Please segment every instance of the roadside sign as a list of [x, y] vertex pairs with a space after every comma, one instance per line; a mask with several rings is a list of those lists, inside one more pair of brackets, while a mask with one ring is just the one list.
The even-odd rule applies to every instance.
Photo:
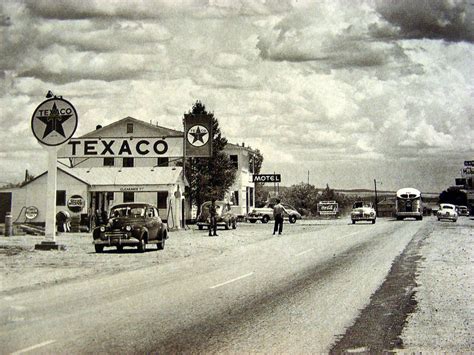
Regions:
[[[73, 105], [69, 102], [61, 97], [54, 96], [54, 97], [44, 101], [35, 109], [31, 119], [31, 127], [33, 134], [41, 145], [48, 151], [48, 168], [46, 192], [45, 229], [45, 236], [46, 240], [41, 243], [35, 245], [35, 249], [42, 250], [64, 250], [65, 247], [56, 243], [56, 201], [57, 179], [57, 157], [60, 146], [68, 141], [76, 131], [78, 123], [78, 115]], [[52, 93], [48, 92], [47, 98]]]
[[73, 195], [68, 199], [67, 204], [68, 209], [73, 212], [78, 213], [82, 211], [85, 205], [85, 201], [83, 197], [79, 195]]
[[66, 142], [72, 137], [76, 130], [78, 122], [78, 115], [73, 105], [64, 99], [55, 97], [44, 101], [37, 107], [33, 114], [31, 121], [31, 127], [34, 135], [40, 143], [49, 146], [58, 146]]
[[281, 182], [281, 175], [279, 174], [254, 174], [252, 177], [252, 182], [263, 182], [261, 183], [270, 182]]
[[38, 215], [38, 208], [34, 206], [30, 206], [26, 208], [25, 213], [25, 217], [29, 220], [35, 219]]

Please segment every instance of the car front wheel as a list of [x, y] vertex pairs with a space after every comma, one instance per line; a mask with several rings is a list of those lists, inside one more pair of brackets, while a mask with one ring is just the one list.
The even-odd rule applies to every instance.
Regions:
[[266, 215], [262, 217], [262, 223], [266, 223], [265, 224], [269, 222], [270, 219], [269, 216]]
[[97, 245], [93, 246], [95, 247], [95, 252], [98, 253], [102, 253], [104, 248], [104, 246], [102, 245]]
[[296, 222], [296, 216], [289, 216], [289, 222], [293, 224]]
[[157, 245], [157, 250], [163, 250], [165, 247], [165, 240], [164, 238], [160, 241], [162, 242], [158, 242]]
[[146, 251], [146, 243], [145, 238], [142, 238], [140, 241], [139, 245], [137, 247], [138, 251], [143, 253], [144, 252]]

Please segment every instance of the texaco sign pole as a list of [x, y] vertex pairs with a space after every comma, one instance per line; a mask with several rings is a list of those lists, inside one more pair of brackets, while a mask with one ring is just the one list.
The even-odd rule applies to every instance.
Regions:
[[46, 213], [45, 240], [40, 244], [35, 245], [35, 249], [46, 250], [64, 250], [65, 246], [56, 244], [56, 201], [57, 179], [57, 153], [61, 145], [67, 142], [73, 135], [77, 127], [78, 121], [78, 116], [76, 111], [72, 104], [60, 97], [55, 96], [43, 102], [36, 109], [33, 114], [31, 121], [32, 132], [42, 146], [48, 150], [48, 168], [46, 198]]

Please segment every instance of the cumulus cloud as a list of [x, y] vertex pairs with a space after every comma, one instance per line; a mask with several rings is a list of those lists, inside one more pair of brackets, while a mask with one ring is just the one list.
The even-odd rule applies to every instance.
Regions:
[[417, 1], [405, 0], [390, 1], [384, 0], [377, 0], [377, 9], [381, 15], [391, 23], [400, 27], [401, 35], [406, 38], [439, 38], [451, 41], [474, 41], [474, 26], [473, 17], [474, 13], [473, 6], [470, 1], [462, 0], [421, 0]]
[[[93, 130], [97, 124], [107, 124], [128, 116], [182, 130], [182, 116], [198, 98], [217, 116], [223, 132], [230, 142], [243, 142], [259, 149], [265, 157], [264, 171], [283, 171], [285, 184], [297, 183], [299, 174], [306, 175], [309, 169], [317, 170], [313, 181], [349, 187], [354, 176], [371, 181], [376, 174], [396, 174], [396, 167], [406, 169], [398, 162], [429, 161], [427, 168], [463, 159], [474, 151], [471, 134], [473, 117], [472, 44], [467, 40], [439, 41], [440, 35], [414, 35], [398, 17], [403, 8], [416, 13], [407, 2], [343, 1], [261, 1], [257, 0], [173, 1], [58, 1], [2, 2], [4, 17], [0, 18], [0, 30], [5, 41], [0, 41], [0, 79], [3, 83], [0, 93], [3, 156], [34, 164], [37, 144], [30, 133], [29, 120], [34, 109], [43, 99], [48, 89], [63, 96], [75, 105], [79, 115], [78, 135]], [[462, 3], [453, 0], [451, 9], [446, 3], [430, 16], [461, 8]], [[446, 15], [451, 23], [461, 23], [462, 16]], [[432, 185], [436, 184], [437, 169], [432, 170]], [[5, 167], [6, 158], [2, 158], [0, 168]]]

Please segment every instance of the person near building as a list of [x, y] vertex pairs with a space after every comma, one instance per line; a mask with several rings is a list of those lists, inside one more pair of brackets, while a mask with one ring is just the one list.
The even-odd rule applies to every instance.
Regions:
[[276, 199], [276, 204], [273, 209], [273, 214], [275, 223], [274, 225], [273, 236], [278, 230], [278, 234], [281, 235], [282, 234], [283, 226], [283, 219], [284, 213], [288, 213], [285, 208], [281, 205], [280, 200], [281, 199]]
[[215, 202], [217, 201], [213, 198], [209, 207], [210, 224], [209, 227], [209, 236], [218, 236], [217, 233], [217, 210]]

